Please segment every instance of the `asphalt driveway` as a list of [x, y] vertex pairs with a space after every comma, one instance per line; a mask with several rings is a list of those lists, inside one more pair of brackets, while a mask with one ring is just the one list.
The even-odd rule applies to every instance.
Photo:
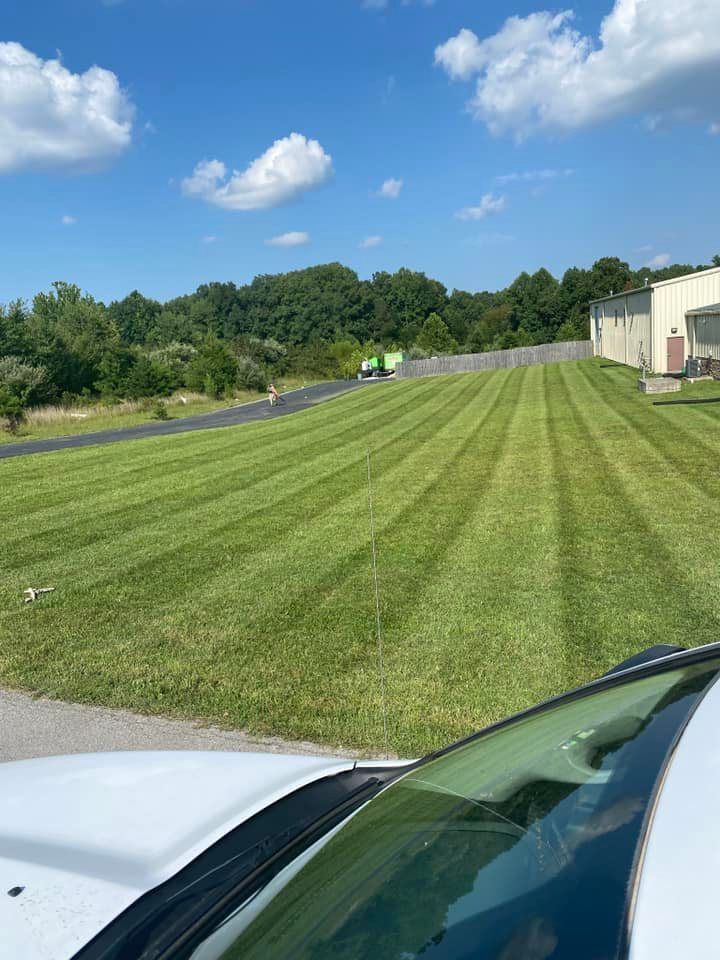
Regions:
[[129, 440], [237, 425], [257, 421], [262, 421], [284, 416], [309, 408], [358, 388], [374, 385], [384, 381], [349, 381], [332, 381], [294, 390], [283, 395], [284, 403], [271, 407], [266, 399], [189, 417], [163, 421], [153, 421], [129, 427], [90, 433], [44, 439], [21, 441], [0, 445], [0, 459]]
[[139, 715], [128, 711], [35, 698], [20, 692], [0, 689], [0, 762], [46, 756], [122, 750], [211, 750], [355, 757], [357, 753], [341, 748], [331, 748], [307, 742], [288, 741], [273, 737], [252, 737], [242, 732], [201, 725], [186, 721]]

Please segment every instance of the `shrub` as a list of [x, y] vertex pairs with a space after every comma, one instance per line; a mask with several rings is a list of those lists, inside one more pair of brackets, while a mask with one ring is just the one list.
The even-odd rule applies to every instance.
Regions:
[[46, 369], [41, 366], [34, 366], [14, 356], [0, 357], [0, 386], [4, 387], [7, 393], [17, 397], [23, 407], [32, 403], [38, 399], [38, 393], [46, 378]]
[[159, 399], [154, 402], [150, 411], [150, 418], [159, 421], [166, 421], [170, 419], [166, 405]]
[[336, 378], [340, 373], [340, 363], [328, 344], [321, 342], [314, 342], [306, 345], [294, 346], [288, 353], [288, 368], [291, 372], [304, 376], [323, 378]]
[[213, 335], [209, 335], [198, 349], [196, 356], [190, 362], [187, 369], [187, 385], [192, 389], [204, 390], [208, 395], [219, 398], [228, 386], [232, 387], [236, 384], [238, 376], [238, 366], [235, 358], [225, 344]]
[[147, 355], [150, 360], [158, 362], [173, 371], [179, 380], [184, 380], [188, 365], [197, 354], [197, 349], [191, 344], [174, 341], [166, 345], [149, 351]]
[[409, 360], [414, 360], [427, 359], [429, 355], [425, 350], [416, 345], [412, 345], [406, 352], [407, 356]]
[[260, 391], [265, 388], [267, 381], [266, 375], [261, 367], [251, 358], [247, 356], [240, 356], [237, 361], [237, 375], [236, 379], [238, 385], [248, 390], [256, 390]]
[[10, 391], [8, 387], [0, 384], [0, 419], [2, 419], [4, 427], [9, 433], [16, 434], [20, 426], [24, 419], [24, 410], [23, 405], [19, 397]]
[[357, 374], [361, 369], [361, 365], [364, 357], [360, 348], [356, 348], [346, 358], [341, 365], [341, 372], [344, 378], [349, 379], [355, 378]]
[[[218, 386], [214, 378], [208, 374], [203, 381], [202, 389], [207, 396], [217, 400], [224, 391], [224, 390]], [[226, 385], [225, 390], [230, 388]]]
[[125, 392], [128, 398], [133, 399], [149, 396], [168, 396], [177, 384], [175, 376], [170, 368], [141, 354], [134, 364], [125, 381]]

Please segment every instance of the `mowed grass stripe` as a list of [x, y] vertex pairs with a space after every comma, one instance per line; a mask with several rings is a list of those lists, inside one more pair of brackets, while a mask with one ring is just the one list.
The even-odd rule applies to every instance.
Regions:
[[[134, 522], [119, 536], [101, 540], [100, 552], [96, 554], [95, 575], [84, 579], [84, 592], [91, 604], [100, 599], [104, 588], [113, 585], [116, 596], [138, 603], [138, 581], [147, 583], [148, 589], [143, 594], [154, 609], [186, 591], [195, 599], [199, 589], [215, 575], [215, 559], [220, 552], [228, 562], [241, 563], [251, 550], [255, 562], [262, 562], [260, 554], [278, 539], [286, 538], [292, 521], [299, 516], [307, 526], [326, 508], [326, 502], [317, 497], [318, 477], [309, 480], [306, 462], [296, 460], [296, 477], [291, 484], [286, 475], [266, 474], [264, 464], [257, 470], [252, 483], [233, 489], [232, 477], [238, 470], [232, 467], [219, 495], [213, 487], [212, 495], [199, 498], [190, 491], [186, 496], [192, 523], [186, 523], [179, 534], [171, 530], [172, 515], [169, 511], [145, 517], [143, 523]], [[328, 494], [335, 494], [334, 504], [353, 493], [350, 481], [357, 472], [351, 454], [354, 447], [349, 445], [341, 462], [336, 451], [314, 458], [314, 468]], [[73, 554], [73, 563], [86, 563], [96, 547], [94, 536], [87, 542], [81, 537]], [[362, 433], [353, 443], [363, 449], [366, 439]], [[394, 427], [404, 422], [400, 414], [394, 421]], [[173, 570], [170, 578], [162, 576], [168, 567]], [[118, 595], [118, 573], [123, 573], [120, 590]], [[179, 570], [173, 560], [182, 562]], [[444, 388], [452, 392], [452, 384]], [[363, 454], [355, 453], [355, 461]]]
[[[322, 621], [323, 608], [329, 596], [336, 594], [344, 581], [342, 568], [366, 572], [369, 553], [367, 533], [366, 441], [364, 437], [355, 452], [348, 451], [350, 476], [336, 489], [325, 489], [316, 523], [307, 523], [305, 509], [289, 504], [290, 513], [274, 517], [270, 522], [280, 530], [280, 536], [262, 544], [251, 565], [239, 572], [237, 594], [232, 597], [226, 595], [222, 576], [215, 577], [215, 587], [208, 582], [205, 595], [213, 600], [213, 608], [220, 611], [233, 606], [237, 598], [246, 598], [248, 610], [253, 609], [246, 617], [247, 628], [262, 635], [302, 629], [301, 610], [309, 605], [309, 617], [315, 630]], [[416, 459], [422, 459], [421, 451], [406, 452], [398, 446], [387, 454], [387, 480], [400, 489], [407, 484], [406, 477], [414, 472]], [[452, 383], [453, 402], [446, 404], [445, 414], [435, 416], [433, 429], [439, 433], [450, 427], [461, 411], [455, 400], [459, 387]], [[322, 536], [323, 550], [309, 568], [308, 559], [318, 536]], [[474, 385], [474, 393], [480, 394], [492, 385], [489, 378]], [[365, 586], [358, 595], [364, 612], [370, 597]], [[188, 596], [186, 605], [188, 618], [193, 616], [194, 597]], [[274, 579], [278, 581], [277, 590], [271, 589]], [[393, 522], [393, 518], [386, 517], [383, 522]]]
[[[291, 434], [297, 442], [293, 445], [285, 444], [279, 431], [277, 444], [257, 450], [253, 437], [243, 438], [241, 446], [221, 445], [223, 438], [217, 437], [212, 449], [215, 459], [206, 454], [189, 469], [168, 472], [163, 470], [161, 484], [157, 477], [129, 486], [117, 478], [106, 474], [92, 485], [95, 492], [84, 498], [81, 516], [67, 510], [67, 505], [49, 508], [42, 527], [40, 518], [18, 513], [15, 531], [8, 529], [6, 540], [9, 550], [14, 550], [19, 561], [24, 562], [21, 544], [26, 543], [31, 550], [40, 528], [45, 538], [55, 537], [60, 542], [62, 532], [72, 526], [75, 542], [80, 546], [83, 527], [86, 532], [84, 546], [90, 546], [114, 533], [117, 527], [129, 531], [128, 517], [132, 518], [132, 526], [146, 528], [149, 523], [163, 519], [174, 501], [181, 504], [190, 500], [195, 510], [203, 503], [213, 504], [223, 495], [234, 498], [241, 492], [250, 490], [259, 483], [282, 481], [287, 489], [289, 471], [306, 469], [304, 463], [307, 446], [306, 435]], [[314, 444], [313, 453], [316, 458], [328, 450], [332, 456], [337, 449], [337, 435], [333, 434]], [[342, 429], [342, 435], [364, 433], [366, 422], [352, 421]], [[438, 403], [437, 391], [433, 394], [426, 385], [417, 402], [418, 409], [425, 403]], [[393, 427], [406, 415], [402, 410], [393, 420]], [[109, 488], [114, 496], [108, 499]], [[388, 412], [378, 415], [387, 418]], [[228, 430], [245, 430], [240, 427]]]
[[[458, 737], [496, 717], [487, 704], [487, 689], [495, 690], [504, 703], [512, 703], [518, 682], [517, 661], [525, 655], [523, 630], [518, 628], [517, 609], [524, 603], [538, 573], [534, 560], [546, 558], [547, 546], [542, 535], [535, 554], [533, 539], [534, 519], [528, 505], [524, 481], [529, 467], [535, 486], [543, 469], [536, 456], [538, 443], [527, 444], [527, 428], [534, 424], [541, 387], [541, 369], [526, 368], [510, 372], [506, 408], [497, 412], [494, 422], [487, 421], [479, 438], [483, 458], [478, 459], [474, 449], [452, 484], [456, 484], [460, 523], [455, 523], [439, 564], [434, 564], [415, 609], [393, 620], [385, 632], [388, 655], [388, 688], [392, 691], [393, 725], [399, 729], [410, 726], [421, 729], [426, 740], [438, 746], [437, 731], [450, 731]], [[492, 439], [482, 444], [485, 428]], [[403, 696], [408, 687], [415, 691], [412, 697]], [[451, 699], [442, 694], [451, 688], [454, 692]]]
[[652, 460], [668, 472], [672, 471], [679, 480], [693, 486], [698, 493], [716, 503], [720, 492], [720, 478], [715, 474], [708, 474], [706, 470], [697, 471], [695, 457], [699, 449], [712, 458], [717, 458], [720, 453], [720, 445], [715, 437], [694, 438], [681, 431], [670, 432], [666, 424], [656, 417], [644, 417], [639, 406], [627, 402], [625, 398], [618, 403], [617, 391], [610, 388], [608, 384], [590, 377], [587, 370], [582, 369], [581, 374], [588, 388], [605, 406], [605, 413], [617, 422], [625, 425], [632, 433], [632, 444], [640, 460], [645, 460], [649, 469]]
[[[168, 644], [173, 644], [169, 636], [166, 644], [164, 640], [166, 635], [162, 630], [162, 625], [152, 624], [150, 628], [153, 654], [157, 655], [159, 650], [163, 662], [154, 673], [152, 663], [145, 663], [140, 671], [143, 681], [138, 694], [142, 698], [147, 696], [149, 690], [159, 688], [160, 704], [163, 704], [162, 694], [168, 686], [172, 686], [172, 667], [168, 665]], [[208, 600], [207, 590], [196, 594], [188, 610], [188, 615], [192, 620], [192, 624], [185, 625], [191, 629], [202, 622], [202, 647], [207, 650], [208, 640], [208, 619], [203, 616]], [[138, 665], [132, 649], [122, 650], [114, 637], [112, 643], [114, 654], [111, 660], [113, 664], [118, 663], [125, 669], [135, 670]], [[271, 601], [271, 605], [277, 602], [275, 593], [268, 588], [268, 581], [272, 581], [272, 565], [256, 563], [256, 567], [260, 572], [260, 578], [257, 585]], [[226, 583], [220, 601], [230, 597], [230, 606], [227, 612], [228, 618], [234, 609], [244, 609], [242, 590], [228, 591]], [[360, 518], [361, 528], [364, 532], [366, 513], [365, 492], [363, 487], [360, 497], [361, 502], [360, 510], [353, 510], [355, 523]], [[107, 698], [113, 685], [102, 678], [93, 673], [94, 688], [101, 690]], [[267, 656], [266, 661], [271, 670], [277, 662], [288, 663], [288, 658], [282, 656], [282, 650], [279, 656]], [[173, 616], [168, 626], [170, 634], [177, 635], [178, 629], [183, 624], [178, 624], [177, 617]], [[163, 593], [162, 584], [150, 578], [147, 581], [148, 585], [156, 587], [158, 597], [162, 598]], [[492, 381], [488, 380], [477, 380], [474, 389], [478, 394]], [[75, 643], [69, 643], [63, 649], [63, 655], [69, 655], [72, 660]], [[229, 620], [223, 616], [222, 630], [225, 635], [232, 630]], [[214, 605], [208, 613], [210, 618], [218, 613]], [[364, 471], [358, 470], [358, 475], [363, 486]], [[142, 705], [149, 707], [151, 703], [141, 700]], [[435, 419], [437, 430], [442, 421]], [[237, 689], [230, 693], [237, 699]], [[297, 664], [298, 658], [297, 653], [293, 659]], [[242, 587], [248, 587], [243, 578]], [[208, 682], [206, 677], [204, 684], [207, 689]], [[283, 673], [290, 672], [284, 666]], [[301, 562], [306, 563], [306, 559], [301, 557]], [[112, 597], [107, 597], [108, 602], [112, 602]], [[159, 707], [156, 699], [153, 706]], [[229, 654], [225, 643], [225, 654]], [[456, 405], [455, 411], [462, 409]], [[183, 667], [187, 670], [187, 661]], [[369, 555], [366, 549], [365, 554]], [[99, 613], [103, 613], [102, 608]]]
[[[637, 392], [633, 374], [588, 362], [405, 382], [355, 393], [280, 421], [0, 463], [0, 511], [6, 520], [0, 584], [0, 682], [66, 698], [205, 719], [247, 729], [379, 750], [381, 730], [364, 459], [368, 446], [373, 452], [392, 745], [400, 754], [414, 755], [523, 705], [599, 674], [624, 656], [660, 640], [685, 644], [717, 638], [718, 545], [702, 524], [714, 528], [718, 518], [716, 459], [720, 444], [711, 417], [704, 432], [695, 408], [655, 408]], [[19, 592], [35, 580], [57, 585], [56, 594], [25, 608]]]
[[[615, 639], [615, 649], [621, 651], [628, 641], [638, 644], [638, 637], [647, 637], [650, 623], [657, 630], [659, 617], [664, 632], [671, 636], [683, 636], [692, 623], [695, 643], [715, 641], [720, 618], [715, 601], [719, 584], [715, 565], [708, 567], [708, 554], [716, 554], [714, 544], [692, 543], [691, 533], [707, 506], [706, 498], [688, 489], [684, 478], [670, 469], [651, 487], [638, 476], [634, 462], [642, 433], [642, 421], [635, 421], [632, 434], [621, 433], [610, 451], [605, 436], [621, 418], [610, 399], [598, 411], [597, 402], [584, 405], [579, 404], [577, 385], [571, 390], [565, 371], [561, 369], [568, 403], [594, 450], [593, 462], [588, 464], [605, 487], [604, 514], [612, 518], [625, 547], [611, 581], [614, 591], [605, 620], [608, 634]], [[586, 652], [591, 662], [602, 662], [596, 654], [602, 650], [602, 638], [596, 637], [596, 647]], [[672, 517], [672, 533], [667, 521]], [[574, 605], [578, 603], [573, 589]], [[641, 640], [641, 646], [651, 645]]]
[[[138, 487], [145, 479], [154, 484], [159, 460], [163, 460], [163, 476], [184, 475], [213, 466], [207, 455], [223, 457], [225, 448], [252, 458], [254, 451], [267, 451], [269, 445], [299, 450], [319, 436], [337, 441], [346, 433], [355, 430], [363, 415], [368, 414], [367, 424], [381, 423], [385, 408], [396, 408], [396, 401], [391, 394], [391, 384], [379, 388], [387, 395], [380, 397], [359, 397], [363, 402], [351, 407], [351, 414], [346, 417], [341, 410], [334, 410], [347, 397], [340, 397], [307, 411], [297, 412], [292, 418], [301, 418], [309, 412], [313, 413], [312, 426], [301, 433], [294, 429], [289, 433], [284, 430], [286, 419], [206, 430], [193, 434], [181, 434], [123, 442], [124, 456], [120, 461], [113, 445], [103, 445], [81, 450], [69, 450], [23, 458], [22, 464], [17, 460], [1, 461], [0, 474], [12, 482], [13, 476], [22, 475], [23, 481], [17, 492], [17, 505], [29, 516], [38, 516], [49, 507], [64, 503], [61, 496], [75, 492], [82, 495], [86, 503], [95, 483], [107, 479], [107, 463], [113, 463], [113, 478]], [[413, 381], [408, 392], [427, 393], [428, 383]], [[49, 456], [58, 473], [49, 474], [45, 460]], [[63, 476], [63, 487], [59, 491], [56, 481], [58, 475]], [[328, 424], [339, 424], [336, 430], [328, 429]], [[85, 455], [78, 461], [79, 452]], [[21, 473], [13, 473], [13, 466]]]

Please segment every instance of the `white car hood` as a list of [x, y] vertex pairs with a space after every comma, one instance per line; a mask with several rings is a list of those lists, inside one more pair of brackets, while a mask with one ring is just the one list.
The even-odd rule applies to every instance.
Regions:
[[[0, 951], [3, 957], [42, 960], [68, 959], [138, 897], [170, 877], [219, 838], [274, 801], [315, 779], [353, 768], [353, 762], [311, 757], [211, 752], [130, 752], [56, 757], [0, 764]], [[25, 887], [18, 896], [9, 896], [8, 890]]]

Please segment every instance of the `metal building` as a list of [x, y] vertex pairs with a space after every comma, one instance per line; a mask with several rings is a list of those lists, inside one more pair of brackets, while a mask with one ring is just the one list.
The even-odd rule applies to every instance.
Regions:
[[720, 360], [720, 303], [687, 311], [689, 344], [690, 356], [706, 359], [713, 359]]
[[595, 355], [640, 368], [644, 361], [647, 367], [659, 373], [678, 373], [683, 370], [689, 357], [720, 357], [720, 330], [720, 267], [716, 267], [592, 301], [590, 305], [591, 336]]

